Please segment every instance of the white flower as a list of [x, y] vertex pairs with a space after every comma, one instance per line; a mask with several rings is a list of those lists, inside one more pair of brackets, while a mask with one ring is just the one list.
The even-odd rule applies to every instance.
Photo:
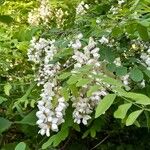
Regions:
[[75, 43], [72, 44], [72, 48], [77, 50], [81, 48], [82, 46], [82, 45], [79, 39], [78, 38], [75, 42]]
[[145, 86], [145, 80], [142, 80], [141, 85], [142, 88], [146, 87]]
[[150, 57], [146, 59], [145, 62], [149, 67], [150, 65]]
[[128, 74], [126, 75], [121, 77], [122, 81], [123, 81], [124, 85], [128, 85], [129, 83], [129, 75]]
[[121, 5], [126, 2], [123, 0], [118, 0], [118, 4]]
[[110, 9], [110, 12], [112, 12], [112, 14], [117, 14], [119, 9], [120, 8], [116, 7], [112, 6]]
[[76, 8], [76, 13], [77, 15], [81, 15], [85, 14], [87, 9], [89, 9], [89, 5], [84, 3], [84, 1], [81, 1]]
[[81, 33], [79, 34], [78, 34], [76, 38], [80, 40], [81, 39], [83, 38], [83, 34]]
[[52, 125], [51, 129], [56, 132], [58, 132], [58, 128], [57, 124], [52, 124]]
[[109, 41], [105, 36], [101, 36], [103, 37], [98, 41], [102, 44], [108, 44], [109, 42]]
[[118, 65], [118, 67], [121, 66], [121, 61], [119, 56], [118, 59], [117, 57], [114, 61], [114, 65], [115, 63], [117, 67]]

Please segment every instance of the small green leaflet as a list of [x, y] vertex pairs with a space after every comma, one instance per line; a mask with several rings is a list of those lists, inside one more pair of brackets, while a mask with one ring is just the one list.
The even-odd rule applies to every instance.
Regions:
[[131, 70], [130, 75], [130, 77], [133, 81], [138, 82], [142, 81], [144, 77], [142, 71], [137, 68], [133, 68], [135, 69]]
[[63, 80], [69, 77], [70, 75], [71, 77], [71, 72], [66, 72], [62, 73], [62, 74], [58, 76], [58, 79]]
[[16, 123], [22, 124], [26, 124], [34, 126], [35, 125], [36, 125], [37, 118], [36, 117], [36, 110], [34, 110], [28, 114], [20, 121], [16, 121]]
[[53, 145], [55, 147], [59, 145], [60, 143], [66, 139], [69, 133], [69, 132], [68, 128], [65, 129], [60, 131], [56, 134], [50, 137], [49, 140], [42, 145], [42, 149], [46, 149], [50, 146]]
[[8, 100], [4, 97], [0, 96], [0, 104], [1, 104], [6, 101]]
[[17, 145], [15, 148], [15, 150], [25, 150], [26, 148], [26, 144], [23, 142], [21, 142], [18, 144]]
[[124, 119], [127, 113], [127, 112], [132, 105], [132, 103], [126, 103], [128, 104], [123, 104], [118, 107], [118, 108], [114, 113], [114, 117], [117, 118]]
[[137, 110], [139, 111], [135, 111], [131, 113], [128, 117], [126, 121], [126, 126], [128, 126], [132, 125], [143, 111], [144, 110]]
[[67, 87], [63, 87], [61, 90], [61, 94], [65, 99], [67, 102], [69, 99], [70, 95], [69, 91]]
[[116, 68], [116, 72], [115, 70], [117, 76], [123, 76], [127, 74], [127, 68], [125, 67], [120, 67]]
[[81, 87], [90, 83], [92, 81], [89, 79], [85, 79], [81, 78], [80, 81], [79, 79], [76, 85], [77, 87]]
[[116, 95], [114, 94], [110, 94], [106, 95], [103, 99], [102, 101], [101, 99], [96, 109], [95, 118], [97, 118], [101, 115], [105, 113], [105, 111], [109, 109], [109, 108], [113, 103], [116, 97]]
[[142, 40], [146, 41], [150, 39], [149, 38], [148, 29], [144, 26], [140, 24], [137, 24], [137, 29], [139, 34], [142, 39]]
[[11, 125], [13, 123], [8, 120], [2, 117], [0, 117], [0, 133], [5, 132], [3, 131], [7, 130]]
[[93, 96], [92, 95], [93, 93], [99, 90], [100, 86], [98, 85], [93, 85], [95, 86], [91, 86], [89, 90], [87, 92], [87, 97]]
[[78, 79], [79, 80], [83, 78], [79, 75], [72, 75], [67, 82], [68, 85], [71, 85], [77, 83]]
[[120, 93], [121, 96], [134, 100], [136, 103], [144, 105], [150, 105], [150, 98], [147, 96], [143, 94], [136, 93], [130, 92], [124, 92]]
[[11, 87], [10, 83], [6, 83], [8, 84], [5, 84], [4, 89], [5, 94], [8, 96], [10, 95], [10, 90], [12, 89], [12, 85]]

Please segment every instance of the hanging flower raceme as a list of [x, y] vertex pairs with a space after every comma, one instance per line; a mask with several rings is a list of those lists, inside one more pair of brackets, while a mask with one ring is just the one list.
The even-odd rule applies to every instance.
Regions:
[[48, 0], [42, 0], [38, 2], [40, 3], [39, 7], [34, 9], [30, 12], [29, 11], [28, 18], [28, 23], [32, 25], [39, 25], [41, 21], [44, 23], [44, 24], [49, 22], [49, 18], [53, 17], [52, 16], [52, 12], [50, 7], [49, 2]]
[[[68, 104], [67, 104], [62, 96], [60, 96], [59, 92], [61, 88], [57, 83], [57, 81], [55, 78], [56, 75], [60, 69], [60, 64], [59, 62], [55, 63], [51, 63], [52, 60], [53, 62], [54, 56], [57, 52], [57, 48], [55, 46], [55, 40], [48, 40], [41, 38], [37, 41], [34, 37], [31, 41], [30, 48], [28, 51], [28, 56], [29, 60], [35, 62], [33, 63], [39, 64], [39, 69], [37, 77], [35, 80], [38, 81], [37, 85], [43, 85], [43, 89], [41, 95], [41, 99], [38, 103], [38, 107], [39, 111], [35, 114], [38, 118], [38, 119], [37, 123], [40, 129], [39, 134], [44, 135], [50, 136], [50, 130], [54, 131], [58, 131], [58, 126], [62, 123], [64, 122], [63, 116], [65, 115], [65, 109], [67, 108]], [[53, 105], [53, 100], [54, 102], [56, 98], [56, 106]]]
[[[57, 132], [58, 132], [58, 126], [62, 123], [64, 122], [63, 116], [65, 115], [65, 109], [67, 108], [67, 104], [64, 99], [63, 97], [58, 97], [57, 89], [58, 91], [59, 89], [59, 87], [57, 85], [55, 79], [53, 82], [51, 79], [51, 81], [44, 84], [44, 88], [43, 91], [41, 95], [42, 99], [38, 102], [38, 107], [39, 111], [36, 114], [36, 115], [38, 118], [38, 119], [37, 123], [40, 129], [39, 133], [42, 135], [45, 135], [50, 136], [50, 130]], [[57, 94], [58, 99], [57, 102], [58, 103], [56, 107], [55, 106], [54, 107], [52, 102], [54, 97]]]

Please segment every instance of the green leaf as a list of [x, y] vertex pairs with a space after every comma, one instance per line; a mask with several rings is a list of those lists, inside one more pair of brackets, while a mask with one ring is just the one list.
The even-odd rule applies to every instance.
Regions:
[[34, 126], [32, 125], [36, 125], [37, 118], [36, 117], [36, 110], [34, 110], [27, 115], [20, 121], [16, 121], [16, 123], [26, 124]]
[[69, 87], [73, 96], [77, 97], [79, 95], [78, 90], [78, 88], [74, 85], [69, 85]]
[[120, 35], [124, 33], [123, 32], [121, 28], [119, 27], [114, 27], [112, 31], [112, 36], [117, 37], [122, 36]]
[[6, 101], [7, 101], [7, 99], [1, 96], [0, 97], [0, 104], [1, 104]]
[[94, 128], [91, 128], [90, 131], [91, 136], [93, 139], [96, 135], [96, 132]]
[[2, 22], [8, 24], [12, 22], [13, 22], [13, 18], [11, 16], [7, 15], [0, 15], [0, 22]]
[[130, 77], [133, 81], [138, 82], [142, 81], [144, 76], [143, 75], [142, 71], [136, 68], [135, 67], [132, 71], [131, 69], [130, 76]]
[[70, 75], [71, 77], [71, 72], [64, 72], [66, 73], [62, 73], [59, 77], [58, 75], [58, 79], [63, 80], [69, 77]]
[[90, 73], [88, 72], [92, 69], [93, 65], [84, 65], [86, 66], [81, 66], [83, 67], [73, 69], [73, 71], [84, 74]]
[[121, 82], [121, 81], [108, 77], [104, 77], [102, 80], [107, 83], [111, 85], [117, 86], [118, 87], [122, 87], [123, 85]]
[[117, 67], [116, 70], [116, 75], [119, 76], [123, 76], [127, 74], [127, 68], [125, 67]]
[[109, 64], [106, 66], [109, 71], [114, 72], [116, 69], [116, 65], [114, 64]]
[[82, 79], [80, 75], [72, 75], [67, 82], [67, 84], [71, 85], [76, 83], [79, 79]]
[[150, 105], [150, 98], [147, 96], [143, 94], [136, 93], [130, 92], [124, 92], [120, 93], [121, 96], [134, 100], [136, 103], [144, 105]]
[[137, 27], [138, 32], [140, 36], [142, 39], [143, 40], [147, 41], [148, 39], [149, 41], [149, 37], [147, 28], [140, 24], [138, 24]]
[[57, 58], [61, 58], [65, 57], [70, 56], [73, 54], [73, 50], [71, 48], [67, 48], [65, 49], [64, 49], [57, 53], [54, 57]]
[[135, 111], [131, 113], [128, 117], [126, 121], [126, 126], [128, 126], [132, 125], [143, 111], [144, 110], [137, 110], [139, 111]]
[[63, 87], [61, 90], [61, 93], [62, 95], [65, 99], [67, 102], [69, 100], [70, 94], [67, 87]]
[[8, 83], [4, 85], [4, 91], [7, 96], [11, 95], [10, 94], [10, 90], [12, 89], [12, 85], [11, 87], [10, 83]]
[[102, 101], [101, 99], [96, 109], [95, 118], [97, 118], [101, 115], [105, 113], [105, 111], [109, 109], [109, 108], [113, 103], [116, 97], [116, 95], [114, 94], [110, 94], [106, 95], [103, 99]]
[[15, 150], [25, 150], [26, 148], [26, 144], [23, 142], [21, 142], [18, 144], [17, 145], [15, 148]]
[[148, 77], [150, 78], [150, 70], [144, 70], [144, 74]]
[[5, 1], [6, 0], [0, 0], [0, 5], [2, 5]]
[[6, 130], [10, 127], [12, 123], [8, 120], [4, 118], [0, 117], [0, 133], [4, 132]]
[[92, 94], [100, 89], [100, 86], [98, 85], [93, 85], [95, 86], [91, 86], [89, 90], [87, 92], [87, 97], [93, 96], [92, 95]]
[[68, 128], [60, 131], [56, 134], [50, 137], [49, 140], [42, 145], [42, 149], [47, 149], [48, 147], [53, 145], [55, 147], [59, 145], [60, 143], [66, 139], [69, 133], [69, 129]]
[[118, 108], [114, 113], [114, 117], [117, 118], [124, 119], [127, 113], [127, 112], [132, 105], [132, 103], [126, 103], [128, 104], [123, 104], [118, 107]]
[[76, 85], [77, 87], [81, 87], [90, 83], [92, 81], [89, 79], [83, 79], [83, 78], [79, 80], [78, 81]]

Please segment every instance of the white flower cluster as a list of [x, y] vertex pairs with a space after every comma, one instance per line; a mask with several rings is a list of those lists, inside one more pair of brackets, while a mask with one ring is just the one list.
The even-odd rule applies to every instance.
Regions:
[[110, 13], [114, 14], [112, 15], [118, 14], [119, 10], [119, 7], [112, 6], [109, 11], [110, 11]]
[[[63, 26], [65, 20], [63, 19], [64, 13], [63, 11], [60, 7], [57, 11], [56, 9], [55, 17], [56, 15], [56, 22], [59, 29], [62, 25]], [[67, 12], [65, 12], [66, 16], [67, 14]]]
[[[80, 33], [76, 38], [75, 42], [71, 42], [70, 46], [74, 49], [74, 53], [72, 57], [76, 62], [74, 66], [74, 68], [79, 68], [85, 65], [91, 65], [93, 66], [92, 71], [93, 74], [101, 73], [101, 69], [100, 68], [101, 64], [99, 60], [100, 56], [99, 52], [99, 48], [95, 46], [97, 44], [92, 37], [90, 37], [87, 45], [85, 46], [82, 45], [81, 41], [83, 37], [82, 33], [81, 35]], [[80, 95], [77, 99], [73, 99], [73, 107], [75, 108], [73, 114], [74, 122], [79, 124], [82, 123], [85, 125], [87, 125], [87, 121], [92, 118], [90, 116], [93, 111], [93, 110], [98, 103], [101, 98], [107, 94], [106, 90], [105, 89], [100, 91], [95, 92], [91, 97], [84, 97], [84, 92], [87, 92], [89, 86], [88, 85], [83, 87], [84, 91], [79, 92], [81, 93]]]
[[108, 38], [105, 37], [105, 36], [101, 36], [103, 37], [98, 41], [102, 44], [108, 44], [109, 42]]
[[37, 8], [33, 9], [30, 13], [29, 11], [28, 18], [28, 23], [32, 25], [39, 25], [40, 21], [43, 21], [43, 23], [47, 23], [49, 20], [49, 19], [52, 15], [52, 13], [49, 5], [49, 1], [47, 0], [40, 0], [40, 2], [39, 0], [40, 4], [39, 8]]
[[117, 57], [114, 61], [114, 64], [119, 67], [120, 65], [121, 67], [121, 61], [119, 56], [118, 59]]
[[87, 12], [85, 11], [89, 9], [89, 5], [84, 3], [84, 1], [81, 1], [76, 8], [76, 14], [78, 15], [82, 15], [86, 13]]
[[[59, 91], [61, 88], [57, 83], [55, 76], [58, 72], [60, 69], [60, 64], [59, 62], [55, 63], [52, 63], [54, 56], [58, 51], [54, 44], [56, 40], [48, 40], [41, 38], [37, 41], [34, 37], [31, 41], [30, 48], [28, 51], [28, 56], [29, 60], [39, 65], [38, 77], [37, 77], [36, 81], [38, 81], [38, 85], [43, 85], [43, 88], [41, 96], [42, 99], [38, 102], [38, 107], [39, 111], [36, 114], [38, 118], [38, 119], [37, 123], [40, 129], [39, 134], [44, 135], [50, 136], [50, 130], [54, 131], [58, 131], [58, 125], [59, 125], [64, 122], [64, 121], [63, 117], [65, 113], [65, 109], [66, 109], [68, 105], [65, 101], [64, 98], [59, 95]], [[56, 100], [57, 105], [53, 107], [53, 99], [54, 101]]]
[[121, 5], [125, 3], [125, 1], [123, 0], [118, 0], [118, 5]]
[[129, 74], [126, 75], [121, 77], [121, 79], [123, 82], [123, 84], [127, 86], [128, 84], [129, 86]]
[[[55, 40], [48, 40], [41, 38], [40, 37], [39, 41], [36, 41], [36, 38], [33, 38], [31, 41], [30, 47], [28, 51], [28, 55], [29, 61], [33, 61], [35, 63], [40, 65], [38, 73], [37, 79], [34, 80], [37, 81], [38, 81], [38, 85], [42, 85], [48, 81], [48, 79], [54, 77], [57, 71], [60, 70], [60, 66], [59, 62], [58, 62], [54, 64], [50, 62], [54, 60], [53, 59], [54, 55], [57, 53], [57, 49], [54, 44], [55, 42]], [[41, 57], [44, 56], [43, 58]]]
[[[100, 67], [100, 62], [98, 60], [100, 56], [99, 52], [99, 48], [96, 47], [96, 43], [92, 37], [89, 38], [89, 40], [88, 45], [84, 47], [82, 48], [82, 43], [81, 42], [80, 40], [82, 39], [82, 34], [79, 34], [77, 37], [75, 42], [71, 45], [74, 50], [74, 55], [71, 57], [77, 62], [74, 66], [74, 68], [79, 68], [84, 65], [93, 65], [98, 67], [99, 65]], [[81, 48], [83, 49], [83, 52], [79, 51]]]
[[75, 108], [73, 114], [74, 122], [78, 124], [83, 123], [85, 125], [87, 125], [89, 119], [91, 119], [91, 116], [90, 116], [93, 111], [93, 110], [98, 103], [102, 98], [103, 96], [107, 95], [107, 92], [105, 90], [101, 90], [101, 91], [94, 92], [91, 97], [87, 98], [89, 97], [84, 97], [84, 96], [81, 92], [80, 97], [76, 98], [78, 99], [73, 99], [73, 107]]
[[64, 99], [63, 97], [58, 97], [58, 103], [57, 107], [55, 107], [53, 106], [51, 100], [52, 102], [53, 98], [55, 95], [56, 93], [58, 96], [57, 89], [57, 85], [53, 85], [57, 83], [47, 82], [44, 86], [43, 93], [41, 94], [42, 100], [41, 99], [38, 103], [38, 107], [39, 111], [36, 114], [36, 115], [38, 118], [38, 119], [37, 123], [40, 129], [39, 132], [42, 135], [50, 136], [50, 130], [57, 132], [58, 130], [58, 125], [59, 125], [64, 122], [64, 121], [63, 117], [65, 113], [65, 109], [67, 108], [67, 104]]
[[144, 52], [140, 54], [142, 55], [140, 57], [145, 64], [147, 65], [147, 69], [150, 70], [150, 48], [146, 51], [148, 52]]

